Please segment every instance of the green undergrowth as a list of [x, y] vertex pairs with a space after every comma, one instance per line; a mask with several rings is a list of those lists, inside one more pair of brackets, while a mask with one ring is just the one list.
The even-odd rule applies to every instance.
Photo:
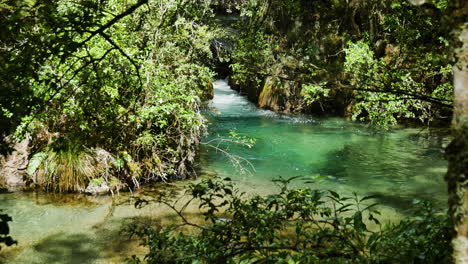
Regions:
[[[427, 202], [421, 202], [415, 206], [413, 214], [404, 218], [398, 223], [385, 223], [372, 196], [361, 197], [356, 194], [349, 196], [343, 196], [331, 190], [322, 190], [305, 187], [297, 188], [289, 188], [291, 179], [276, 179], [279, 189], [277, 193], [264, 196], [257, 195], [250, 197], [239, 191], [229, 179], [219, 180], [208, 179], [190, 185], [186, 193], [192, 198], [187, 201], [174, 201], [163, 197], [154, 201], [169, 206], [180, 219], [180, 224], [159, 227], [132, 225], [127, 230], [130, 234], [138, 236], [149, 251], [142, 260], [134, 256], [128, 263], [308, 263], [450, 263], [451, 248], [450, 244], [451, 224], [447, 215], [437, 211]], [[192, 204], [199, 205], [199, 212], [206, 220], [201, 224], [188, 220], [186, 209]], [[140, 207], [152, 201], [138, 200], [135, 206]], [[190, 227], [192, 231], [188, 234], [180, 229]]]
[[[306, 112], [344, 115], [359, 120], [369, 121], [374, 125], [385, 128], [409, 120], [428, 125], [449, 120], [451, 113], [453, 87], [451, 83], [452, 75], [451, 69], [455, 62], [453, 54], [457, 44], [451, 33], [464, 23], [463, 18], [452, 15], [459, 1], [433, 1], [422, 6], [415, 6], [412, 1], [389, 0], [381, 1], [353, 1], [259, 0], [255, 1], [243, 1], [240, 10], [242, 18], [237, 25], [240, 33], [231, 57], [232, 63], [231, 83], [255, 101], [265, 89], [274, 89], [281, 98], [275, 105], [265, 105], [270, 108]], [[267, 85], [272, 78], [276, 86]], [[290, 103], [295, 106], [287, 108]]]
[[[193, 173], [193, 166], [199, 142], [205, 131], [205, 122], [199, 110], [202, 100], [210, 99], [212, 88], [211, 83], [214, 77], [213, 55], [210, 46], [214, 38], [224, 35], [221, 29], [212, 21], [213, 13], [208, 2], [180, 0], [174, 1], [89, 1], [85, 0], [73, 1], [18, 1], [2, 0], [0, 8], [0, 46], [8, 47], [0, 52], [0, 78], [3, 82], [0, 92], [0, 145], [9, 144], [3, 140], [8, 136], [15, 142], [30, 137], [31, 163], [29, 173], [37, 184], [58, 191], [75, 191], [86, 186], [90, 179], [103, 176], [101, 171], [93, 171], [91, 163], [98, 167], [110, 167], [114, 176], [134, 188], [148, 181], [165, 181], [189, 178]], [[54, 147], [64, 141], [69, 142], [65, 149]], [[103, 163], [102, 153], [107, 157]]]

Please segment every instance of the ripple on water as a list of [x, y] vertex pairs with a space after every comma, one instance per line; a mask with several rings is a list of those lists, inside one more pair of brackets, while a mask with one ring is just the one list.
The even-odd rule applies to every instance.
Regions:
[[[245, 157], [257, 168], [254, 174], [248, 176], [240, 175], [238, 170], [232, 166], [225, 156], [209, 150], [203, 165], [220, 175], [232, 177], [247, 186], [255, 186], [262, 189], [274, 188], [270, 182], [274, 178], [281, 176], [286, 177], [321, 174], [329, 177], [326, 184], [327, 187], [349, 193], [355, 190], [362, 195], [373, 193], [381, 194], [380, 201], [396, 208], [408, 206], [409, 197], [415, 199], [426, 198], [440, 204], [445, 204], [446, 197], [443, 176], [447, 165], [441, 152], [443, 142], [447, 141], [443, 133], [417, 129], [397, 129], [387, 132], [375, 131], [365, 125], [338, 118], [321, 118], [305, 115], [277, 114], [267, 110], [258, 109], [235, 91], [231, 90], [225, 81], [218, 81], [214, 83], [215, 95], [213, 105], [222, 105], [219, 114], [214, 116], [209, 128], [211, 136], [227, 136], [231, 130], [235, 130], [238, 134], [255, 138], [257, 143], [251, 150], [232, 145], [228, 148], [232, 154]], [[427, 190], [431, 192], [431, 196], [427, 196]]]

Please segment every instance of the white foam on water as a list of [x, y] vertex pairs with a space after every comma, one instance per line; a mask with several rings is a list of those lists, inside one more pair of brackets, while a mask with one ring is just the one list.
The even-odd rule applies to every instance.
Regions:
[[212, 101], [212, 105], [219, 111], [222, 116], [260, 116], [267, 115], [273, 113], [273, 112], [266, 110], [261, 110], [259, 109], [245, 97], [240, 95], [239, 93], [231, 89], [229, 85], [226, 80], [218, 80], [213, 83], [214, 93], [214, 97]]
[[211, 103], [219, 111], [221, 116], [232, 117], [232, 116], [255, 117], [264, 117], [274, 119], [278, 122], [286, 122], [291, 124], [312, 123], [318, 122], [311, 115], [297, 115], [281, 114], [271, 111], [272, 110], [261, 109], [251, 102], [244, 96], [240, 95], [237, 91], [231, 89], [231, 88], [226, 80], [217, 80], [213, 83], [214, 93], [214, 97]]
[[[227, 81], [228, 80], [216, 80], [213, 84], [214, 89], [220, 91], [232, 91], [232, 90]], [[216, 96], [216, 93], [215, 94]]]

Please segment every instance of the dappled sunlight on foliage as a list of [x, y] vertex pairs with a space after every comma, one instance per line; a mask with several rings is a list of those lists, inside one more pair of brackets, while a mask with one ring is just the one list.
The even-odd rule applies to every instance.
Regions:
[[[209, 41], [223, 33], [213, 24], [205, 23], [213, 15], [208, 3], [187, 1], [134, 1], [124, 4], [119, 1], [94, 2], [84, 1], [27, 1], [23, 4], [17, 1], [4, 1], [8, 8], [1, 9], [2, 22], [0, 43], [7, 48], [2, 53], [3, 66], [0, 70], [0, 76], [3, 81], [2, 94], [9, 93], [0, 100], [2, 112], [2, 137], [14, 132], [14, 136], [19, 139], [31, 134], [35, 153], [45, 153], [55, 141], [69, 139], [90, 149], [103, 148], [122, 164], [115, 175], [125, 182], [130, 182], [134, 185], [151, 180], [183, 179], [190, 176], [198, 142], [205, 130], [203, 117], [199, 113], [201, 98], [205, 97], [214, 75], [211, 69], [212, 57]], [[57, 157], [55, 161], [58, 166], [68, 166]], [[67, 187], [62, 190], [77, 190]]]
[[[199, 183], [191, 184], [187, 191], [192, 198], [185, 202], [172, 201], [169, 196], [151, 201], [145, 200], [138, 200], [135, 205], [140, 206], [150, 202], [164, 203], [179, 216], [181, 224], [157, 228], [145, 225], [136, 225], [128, 227], [128, 232], [141, 237], [143, 245], [150, 249], [144, 260], [150, 263], [446, 263], [450, 257], [450, 236], [451, 224], [446, 214], [436, 212], [428, 203], [420, 203], [413, 216], [406, 217], [396, 224], [385, 224], [381, 223], [377, 204], [371, 201], [375, 198], [371, 196], [360, 197], [356, 194], [349, 196], [343, 196], [331, 190], [321, 190], [306, 188], [290, 188], [289, 183], [296, 178], [275, 180], [280, 190], [273, 195], [248, 197], [234, 186], [230, 179], [218, 180], [204, 180]], [[194, 223], [186, 219], [185, 210], [192, 203], [199, 204], [200, 214], [205, 220], [204, 224]], [[191, 226], [195, 231], [190, 234], [180, 231], [183, 226]], [[135, 257], [129, 263], [141, 263], [139, 259]]]
[[[448, 120], [451, 114], [453, 88], [451, 83], [452, 75], [451, 68], [454, 64], [455, 41], [451, 33], [457, 24], [463, 23], [462, 17], [451, 16], [456, 4], [445, 1], [439, 1], [423, 6], [414, 6], [408, 1], [337, 1], [321, 2], [264, 0], [260, 1], [244, 1], [240, 13], [246, 17], [238, 23], [241, 33], [232, 57], [232, 84], [255, 101], [265, 95], [273, 101], [261, 107], [287, 111], [326, 113], [334, 112], [344, 114], [356, 120], [369, 121], [378, 127], [388, 128], [398, 123], [409, 121], [430, 125], [439, 121]], [[271, 78], [276, 80], [272, 86]]]

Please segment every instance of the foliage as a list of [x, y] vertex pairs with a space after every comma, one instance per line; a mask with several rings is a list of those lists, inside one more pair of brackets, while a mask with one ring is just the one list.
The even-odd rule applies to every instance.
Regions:
[[98, 187], [102, 185], [104, 182], [105, 184], [105, 179], [101, 177], [97, 178], [95, 178], [91, 180], [90, 180], [89, 184], [90, 186], [94, 186]]
[[[415, 120], [428, 125], [436, 120], [447, 120], [451, 113], [452, 100], [451, 67], [453, 63], [454, 42], [450, 33], [463, 19], [451, 15], [454, 5], [447, 1], [438, 1], [418, 7], [407, 1], [388, 0], [384, 1], [324, 1], [314, 2], [298, 0], [285, 1], [263, 0], [242, 2], [241, 14], [246, 18], [237, 25], [241, 32], [232, 59], [232, 84], [241, 86], [241, 90], [250, 90], [258, 96], [263, 89], [262, 85], [269, 76], [277, 77], [283, 82], [295, 82], [294, 88], [280, 92], [285, 101], [292, 97], [291, 104], [320, 105], [320, 108], [298, 106], [294, 109], [331, 111], [345, 113], [356, 119], [369, 121], [373, 124], [385, 128], [405, 120]], [[302, 101], [290, 96], [293, 92], [302, 97]], [[276, 89], [283, 89], [281, 84]]]
[[96, 160], [92, 151], [79, 144], [68, 141], [61, 141], [59, 140], [50, 145], [46, 151], [37, 153], [32, 157], [27, 168], [28, 175], [38, 184], [44, 184], [46, 189], [62, 192], [76, 191], [80, 191], [85, 189], [88, 182], [99, 175], [99, 172], [96, 165]]
[[245, 85], [254, 85], [255, 87], [259, 87], [261, 83], [261, 76], [256, 76], [252, 73], [258, 72], [265, 67], [267, 68], [272, 64], [268, 62], [274, 57], [273, 49], [275, 44], [265, 38], [264, 34], [260, 31], [253, 34], [245, 36], [244, 38], [240, 38], [236, 44], [236, 49], [232, 56], [233, 63], [230, 66], [234, 74], [232, 77], [238, 84]]
[[453, 52], [450, 48], [450, 33], [451, 28], [440, 13], [428, 14], [427, 10], [413, 6], [405, 1], [392, 1], [388, 10], [380, 20], [382, 33], [387, 35], [385, 53], [378, 56], [373, 52], [369, 36], [357, 42], [349, 42], [344, 50], [346, 54], [344, 66], [344, 70], [349, 73], [349, 81], [356, 89], [356, 97], [358, 101], [355, 105], [352, 118], [368, 119], [375, 123], [385, 127], [390, 124], [396, 124], [399, 119], [417, 119], [427, 124], [433, 120], [446, 118], [452, 102], [451, 68], [453, 63]]
[[321, 104], [324, 99], [325, 98], [329, 97], [330, 93], [330, 89], [326, 89], [325, 84], [313, 85], [315, 84], [304, 84], [301, 91], [303, 97], [307, 104], [311, 104], [315, 102], [319, 102]]
[[[0, 244], [3, 244], [7, 246], [11, 246], [18, 243], [16, 242], [18, 241], [13, 240], [11, 236], [9, 236], [10, 231], [9, 229], [8, 222], [10, 222], [13, 220], [12, 219], [9, 215], [0, 213]], [[1, 247], [0, 245], [0, 249], [1, 251]], [[1, 209], [0, 211], [1, 213]]]
[[251, 148], [255, 145], [256, 141], [256, 138], [254, 138], [238, 134], [236, 131], [232, 130], [229, 133], [230, 138], [232, 138], [235, 142], [243, 145], [249, 147], [247, 148]]
[[[372, 250], [378, 252], [385, 252], [385, 260], [388, 262], [413, 263], [450, 263], [452, 254], [451, 241], [453, 231], [453, 227], [447, 214], [436, 211], [428, 202], [415, 201], [416, 205], [419, 209], [414, 216], [408, 217], [401, 220], [399, 224], [392, 224], [386, 227], [378, 236], [374, 238], [379, 240], [374, 243], [374, 247]], [[382, 258], [377, 258], [379, 262]]]
[[[360, 41], [355, 43], [350, 42], [345, 50], [346, 56], [346, 60], [344, 66], [345, 71], [349, 73], [351, 85], [357, 86], [355, 96], [358, 101], [354, 106], [353, 119], [369, 119], [374, 123], [382, 127], [396, 124], [397, 120], [417, 118], [423, 122], [428, 123], [435, 118], [440, 118], [443, 113], [444, 108], [434, 108], [434, 104], [440, 104], [447, 107], [451, 101], [451, 92], [453, 88], [450, 83], [444, 83], [432, 90], [424, 83], [417, 80], [416, 75], [426, 75], [422, 78], [427, 78], [439, 76], [448, 80], [451, 73], [449, 65], [429, 67], [430, 63], [423, 58], [410, 69], [390, 67], [385, 61], [387, 58], [376, 59], [368, 43]], [[426, 59], [432, 59], [432, 57], [425, 56]]]
[[[2, 138], [13, 133], [17, 140], [31, 133], [36, 153], [44, 152], [55, 139], [71, 139], [89, 149], [103, 148], [117, 158], [126, 160], [117, 176], [126, 182], [130, 179], [140, 181], [182, 178], [189, 176], [200, 136], [204, 133], [204, 120], [199, 112], [199, 104], [213, 78], [210, 44], [211, 40], [222, 33], [215, 25], [209, 23], [212, 13], [208, 1], [189, 1], [185, 0], [169, 1], [70, 1], [33, 0], [29, 1], [1, 1], [10, 8], [1, 8], [0, 43], [5, 49], [0, 50], [0, 77], [2, 81], [0, 101], [0, 124]], [[40, 155], [36, 155], [32, 163], [37, 165]]]
[[[289, 184], [292, 179], [278, 179], [279, 192], [272, 195], [247, 197], [233, 186], [229, 178], [223, 181], [207, 180], [191, 185], [187, 191], [191, 199], [179, 203], [162, 198], [157, 201], [170, 207], [179, 217], [181, 223], [166, 227], [132, 226], [128, 229], [130, 233], [139, 235], [143, 240], [142, 244], [150, 249], [144, 259], [149, 263], [441, 263], [450, 257], [450, 238], [448, 234], [451, 225], [446, 215], [439, 215], [425, 202], [414, 217], [406, 217], [400, 223], [387, 226], [382, 225], [376, 217], [380, 213], [375, 210], [376, 204], [371, 202], [372, 196], [360, 197], [355, 194], [351, 196], [342, 196], [332, 190], [317, 190], [309, 188], [290, 188]], [[202, 224], [196, 224], [187, 220], [185, 210], [192, 203], [199, 204], [200, 212], [206, 222]], [[179, 229], [188, 225], [194, 230], [187, 234]], [[149, 201], [139, 200], [135, 206], [141, 206]], [[133, 257], [131, 263], [140, 263], [139, 258]]]

